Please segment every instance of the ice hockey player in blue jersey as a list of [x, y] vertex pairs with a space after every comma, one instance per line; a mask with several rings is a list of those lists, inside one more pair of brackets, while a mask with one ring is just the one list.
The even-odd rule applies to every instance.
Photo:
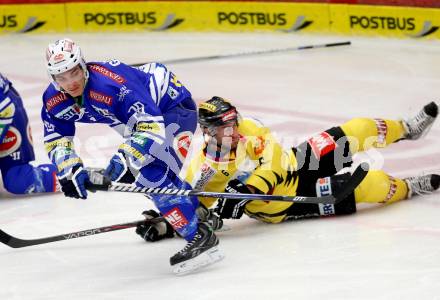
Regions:
[[35, 159], [32, 143], [31, 133], [26, 112], [23, 106], [22, 99], [9, 80], [0, 73], [0, 169], [3, 181], [4, 187], [8, 192], [15, 194], [26, 194], [31, 193], [54, 192], [57, 188], [56, 169], [54, 165], [50, 164], [45, 164], [35, 167], [28, 163]]
[[[188, 184], [181, 180], [178, 176], [197, 125], [197, 110], [191, 94], [167, 67], [159, 63], [151, 63], [135, 68], [116, 60], [105, 62], [85, 62], [79, 47], [71, 39], [62, 39], [48, 46], [46, 55], [48, 72], [52, 81], [43, 96], [42, 118], [45, 125], [45, 146], [51, 160], [58, 168], [58, 176], [62, 189], [66, 196], [87, 199], [86, 189], [89, 179], [81, 159], [76, 152], [73, 143], [75, 132], [75, 122], [90, 123], [104, 123], [118, 131], [124, 139], [110, 161], [105, 173], [113, 181], [136, 184], [145, 187], [164, 187], [189, 188]], [[223, 256], [217, 248], [218, 240], [207, 223], [199, 222], [195, 212], [199, 201], [196, 197], [175, 196], [152, 197], [155, 204], [171, 226], [188, 242], [187, 246], [170, 258], [170, 262], [177, 274], [185, 273], [220, 260]]]

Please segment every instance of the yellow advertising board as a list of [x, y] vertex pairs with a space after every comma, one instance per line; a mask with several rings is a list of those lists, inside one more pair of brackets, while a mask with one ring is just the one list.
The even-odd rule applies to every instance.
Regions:
[[327, 4], [300, 4], [280, 3], [244, 2], [123, 2], [111, 3], [66, 3], [67, 9], [68, 28], [74, 32], [128, 31], [139, 30], [161, 31], [165, 30], [184, 31], [275, 31], [287, 32], [302, 31], [321, 32], [329, 29], [329, 13]]
[[66, 32], [66, 21], [64, 8], [64, 4], [40, 4], [38, 5], [0, 5], [0, 34], [13, 33], [38, 33], [61, 32]]
[[379, 35], [391, 37], [430, 38], [440, 38], [440, 31], [438, 30], [440, 25], [440, 9], [436, 9], [408, 7], [373, 6], [351, 5], [330, 5], [331, 30], [334, 32], [358, 36], [359, 35], [370, 35], [375, 36]]
[[20, 5], [0, 5], [0, 33], [90, 32], [172, 31], [197, 31], [246, 32], [259, 31], [297, 33], [303, 32], [312, 33], [334, 33], [350, 35], [379, 35], [392, 37], [421, 38], [440, 38], [440, 9], [404, 7], [312, 3], [264, 2], [176, 1], [142, 1], [122, 2], [83, 2], [58, 4]]

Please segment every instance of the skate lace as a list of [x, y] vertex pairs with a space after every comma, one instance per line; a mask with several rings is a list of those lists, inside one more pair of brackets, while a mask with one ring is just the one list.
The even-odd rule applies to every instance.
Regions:
[[197, 241], [203, 237], [198, 233], [197, 233], [191, 241], [187, 243], [187, 244], [183, 249], [178, 252], [180, 253], [184, 253], [186, 252], [193, 247], [196, 242], [199, 242]]
[[419, 177], [413, 177], [406, 179], [410, 182], [412, 193], [415, 193], [419, 195], [427, 194], [431, 194], [433, 192], [433, 188], [431, 185], [431, 176], [427, 175]]

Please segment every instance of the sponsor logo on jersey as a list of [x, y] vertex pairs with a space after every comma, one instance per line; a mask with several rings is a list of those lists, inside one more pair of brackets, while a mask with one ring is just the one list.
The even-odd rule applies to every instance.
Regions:
[[159, 134], [161, 130], [162, 126], [158, 123], [153, 123], [139, 122], [136, 127], [136, 131], [143, 132], [150, 132], [155, 134]]
[[261, 25], [282, 26], [287, 25], [286, 14], [277, 12], [273, 13], [257, 12], [218, 12], [217, 16], [217, 20], [220, 25], [225, 23], [233, 25]]
[[308, 140], [309, 145], [310, 145], [315, 156], [315, 157], [319, 159], [321, 157], [334, 150], [337, 146], [337, 145], [334, 140], [333, 137], [326, 132], [323, 132], [317, 135], [316, 135]]
[[49, 142], [44, 143], [46, 151], [47, 152], [49, 153], [50, 152], [54, 149], [56, 148], [61, 149], [73, 149], [73, 142], [70, 140], [66, 138], [59, 138], [59, 139]]
[[335, 209], [333, 204], [325, 204], [319, 203], [319, 207], [320, 215], [323, 216], [335, 215]]
[[5, 157], [13, 153], [17, 150], [18, 150], [21, 145], [22, 139], [22, 137], [20, 133], [16, 127], [10, 126], [8, 131], [0, 144], [0, 157]]
[[[321, 178], [317, 180], [316, 187], [316, 193], [318, 197], [328, 196], [332, 194], [331, 182], [331, 178], [329, 177], [324, 177], [326, 178]], [[324, 204], [320, 203], [319, 206], [320, 215], [323, 216], [333, 215], [335, 214], [335, 210], [334, 205], [330, 204]]]
[[256, 141], [254, 147], [254, 151], [256, 155], [258, 155], [262, 154], [266, 146], [266, 142], [264, 138], [262, 136], [258, 136], [257, 138], [256, 136]]
[[173, 147], [181, 162], [182, 161], [183, 162], [187, 156], [189, 152], [190, 147], [193, 135], [193, 133], [189, 131], [186, 131], [179, 133], [174, 139], [173, 143]]
[[46, 103], [46, 108], [50, 111], [56, 106], [65, 101], [66, 99], [67, 101], [67, 96], [63, 93], [60, 92], [54, 96], [48, 99]]
[[184, 215], [179, 208], [176, 207], [164, 214], [164, 216], [168, 223], [175, 229], [181, 229], [187, 225], [188, 221]]
[[96, 91], [90, 90], [89, 93], [89, 97], [94, 100], [98, 102], [103, 103], [110, 106], [112, 105], [112, 97], [98, 92]]
[[[15, 104], [12, 102], [11, 102], [1, 111], [0, 112], [0, 118], [7, 119], [12, 118], [15, 114]], [[8, 101], [9, 99], [9, 97], [8, 97], [4, 99], [4, 101]]]
[[331, 184], [331, 180], [330, 177], [327, 177], [318, 179], [316, 185], [316, 193], [318, 197], [327, 196], [332, 194]]
[[93, 71], [97, 72], [103, 75], [120, 84], [123, 84], [127, 81], [123, 77], [111, 71], [103, 66], [93, 64], [88, 67]]
[[380, 202], [383, 203], [385, 203], [389, 201], [394, 196], [397, 191], [397, 183], [396, 178], [393, 177], [389, 175], [388, 176], [390, 183], [390, 187], [386, 197], [384, 201]]
[[386, 145], [387, 127], [387, 126], [386, 122], [382, 119], [374, 119], [375, 123], [376, 123], [377, 131], [378, 136], [377, 139], [376, 147], [385, 147]]
[[200, 169], [200, 176], [196, 183], [194, 187], [194, 189], [199, 190], [203, 190], [203, 189], [205, 186], [216, 173], [216, 170], [212, 168], [207, 162], [203, 163]]

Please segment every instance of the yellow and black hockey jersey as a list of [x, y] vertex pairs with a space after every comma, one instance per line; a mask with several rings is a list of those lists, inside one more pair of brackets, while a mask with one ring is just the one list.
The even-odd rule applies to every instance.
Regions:
[[[284, 151], [281, 146], [272, 135], [269, 129], [256, 120], [248, 118], [244, 118], [239, 121], [238, 128], [240, 139], [236, 151], [221, 159], [212, 158], [202, 149], [192, 160], [187, 172], [186, 180], [192, 185], [194, 189], [217, 192], [224, 192], [225, 188], [230, 180], [237, 178], [246, 184], [253, 186], [265, 194], [288, 195], [295, 195], [298, 183], [296, 169], [296, 159], [292, 151]], [[265, 222], [276, 223], [283, 221], [285, 217], [285, 211], [293, 204], [288, 202], [264, 201], [250, 201], [245, 208], [245, 214]], [[216, 200], [212, 198], [205, 198], [201, 197], [200, 201], [207, 207], [211, 207]]]

